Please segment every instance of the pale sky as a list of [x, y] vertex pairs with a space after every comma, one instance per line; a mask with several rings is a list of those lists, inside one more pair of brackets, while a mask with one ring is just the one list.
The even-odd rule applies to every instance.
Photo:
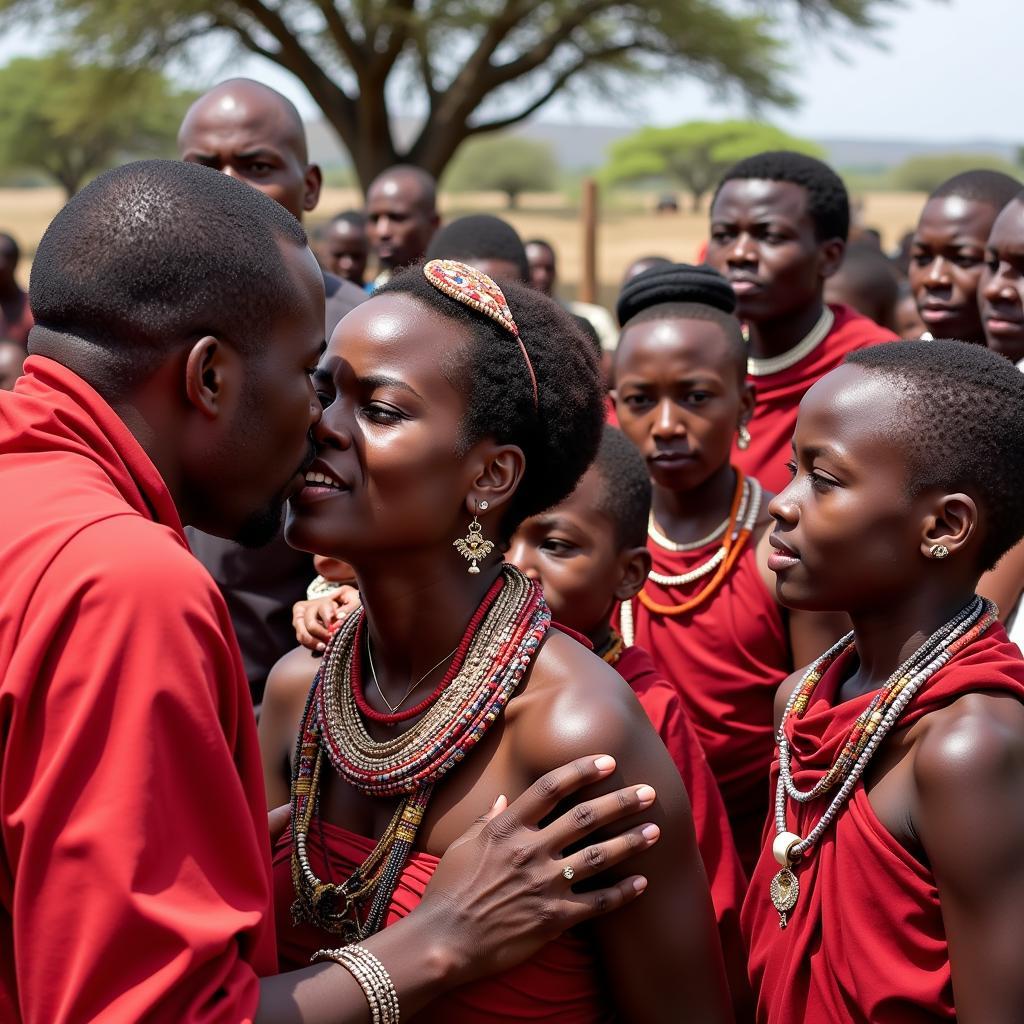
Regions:
[[[845, 58], [831, 49], [843, 39], [836, 37], [826, 46], [815, 38], [793, 37], [791, 88], [803, 98], [802, 106], [792, 111], [764, 110], [764, 118], [803, 136], [965, 142], [982, 139], [1024, 144], [1024, 120], [1011, 106], [1016, 95], [1015, 78], [1020, 65], [1024, 7], [1019, 0], [907, 0], [886, 12], [888, 27], [878, 34], [884, 49], [863, 42], [843, 43]], [[716, 119], [744, 115], [742, 103], [716, 101], [693, 79], [683, 79], [661, 89], [650, 88], [635, 96], [629, 107], [617, 111], [606, 102], [585, 97], [549, 104], [542, 115], [545, 120], [669, 124], [697, 118]], [[230, 75], [244, 74], [264, 81], [291, 97], [306, 118], [319, 115], [305, 88], [287, 73], [260, 59], [232, 60], [227, 67], [215, 56], [207, 65], [211, 83]], [[12, 32], [0, 41], [0, 63], [17, 54], [38, 52], [42, 44], [37, 29]]]

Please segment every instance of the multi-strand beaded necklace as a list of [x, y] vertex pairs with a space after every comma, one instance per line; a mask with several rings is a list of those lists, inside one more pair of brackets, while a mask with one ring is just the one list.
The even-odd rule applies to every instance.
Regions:
[[[350, 617], [332, 639], [307, 699], [292, 777], [293, 842], [291, 864], [296, 899], [291, 910], [297, 923], [304, 920], [356, 942], [380, 929], [436, 783], [465, 757], [498, 717], [520, 683], [550, 625], [550, 614], [537, 585], [512, 566], [505, 565], [469, 624], [446, 675], [427, 700], [391, 716], [374, 711], [365, 701], [360, 663], [361, 640], [365, 627], [362, 609]], [[318, 799], [325, 758], [344, 780], [367, 796], [402, 798], [387, 828], [368, 858], [341, 884], [319, 880], [310, 865], [307, 842], [312, 822], [319, 812]], [[379, 742], [369, 736], [363, 717], [389, 726], [419, 715], [423, 716], [401, 735]]]
[[[652, 517], [649, 524], [648, 536], [659, 546], [675, 552], [694, 550], [722, 536], [723, 541], [711, 558], [684, 574], [670, 576], [651, 571], [647, 574], [649, 580], [663, 587], [682, 587], [715, 573], [706, 585], [694, 596], [676, 605], [665, 605], [657, 602], [642, 589], [638, 596], [640, 603], [652, 613], [668, 616], [684, 615], [695, 610], [709, 600], [727, 577], [753, 533], [759, 517], [763, 491], [759, 482], [736, 469], [736, 485], [728, 518], [706, 538], [690, 544], [678, 544], [665, 538], [656, 528]], [[632, 646], [635, 636], [632, 603], [626, 600], [620, 607], [620, 623], [626, 644]]]
[[[793, 780], [791, 747], [784, 727], [791, 716], [799, 719], [806, 711], [817, 686], [832, 664], [854, 644], [854, 633], [847, 634], [809, 668], [787, 702], [777, 736], [779, 755], [779, 777], [776, 790], [775, 813], [776, 836], [772, 851], [781, 868], [772, 881], [769, 895], [780, 916], [780, 927], [784, 928], [799, 896], [799, 884], [793, 869], [801, 857], [820, 839], [854, 789], [879, 745], [898, 721], [914, 695], [961, 650], [975, 641], [998, 619], [998, 610], [992, 602], [976, 596], [969, 604], [925, 641], [891, 676], [853, 723], [840, 753], [829, 771], [809, 790], [798, 790]], [[804, 839], [787, 830], [786, 797], [805, 804], [837, 787], [841, 785], [828, 807]]]

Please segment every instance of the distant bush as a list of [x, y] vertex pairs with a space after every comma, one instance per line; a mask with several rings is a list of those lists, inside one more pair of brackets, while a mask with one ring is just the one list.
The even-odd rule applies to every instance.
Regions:
[[948, 154], [924, 155], [912, 157], [891, 171], [890, 178], [891, 185], [894, 189], [929, 193], [950, 177], [969, 170], [984, 169], [1000, 171], [1015, 177], [1021, 177], [1021, 169], [993, 154], [977, 153], [950, 153]]
[[506, 195], [509, 209], [516, 208], [520, 194], [529, 191], [550, 191], [558, 186], [559, 170], [551, 147], [548, 143], [507, 135], [471, 139], [461, 147], [443, 181], [444, 189], [454, 191], [499, 191]]

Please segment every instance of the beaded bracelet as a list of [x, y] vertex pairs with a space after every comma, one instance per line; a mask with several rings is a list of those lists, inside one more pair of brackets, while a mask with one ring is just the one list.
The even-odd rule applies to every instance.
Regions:
[[355, 979], [362, 989], [370, 1010], [372, 1024], [399, 1024], [400, 1012], [397, 992], [387, 970], [376, 956], [364, 946], [354, 944], [346, 947], [318, 950], [311, 958], [311, 963], [323, 959], [330, 959], [346, 969]]

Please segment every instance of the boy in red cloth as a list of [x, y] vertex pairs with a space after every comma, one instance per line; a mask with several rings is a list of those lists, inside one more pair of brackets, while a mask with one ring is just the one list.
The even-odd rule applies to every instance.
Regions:
[[569, 498], [544, 513], [527, 519], [516, 532], [505, 557], [542, 585], [555, 622], [582, 634], [631, 686], [677, 766], [690, 798], [698, 843], [709, 880], [732, 989], [734, 1005], [741, 1020], [748, 1019], [750, 995], [746, 980], [746, 953], [737, 931], [737, 914], [746, 886], [720, 793], [695, 732], [683, 708], [675, 687], [662, 678], [644, 648], [624, 645], [621, 637], [610, 625], [611, 613], [617, 603], [633, 598], [644, 583], [652, 561], [644, 542], [652, 488], [642, 457], [618, 429], [606, 426], [598, 455]]
[[1015, 1024], [1024, 1018], [1024, 661], [996, 618], [995, 607], [974, 595], [978, 580], [1024, 533], [1024, 378], [1011, 364], [979, 346], [937, 340], [878, 346], [855, 354], [811, 389], [802, 403], [793, 446], [793, 482], [771, 503], [773, 559], [779, 595], [791, 607], [844, 610], [855, 630], [804, 674], [793, 674], [778, 695], [779, 755], [770, 773], [777, 807], [743, 908], [743, 925], [751, 947], [750, 969], [761, 1024], [905, 1024], [955, 1020], [963, 1024]]
[[750, 445], [733, 453], [737, 467], [777, 493], [788, 481], [785, 465], [801, 397], [818, 378], [840, 364], [848, 352], [895, 337], [891, 332], [844, 305], [827, 306], [823, 297], [825, 280], [839, 269], [846, 245], [850, 216], [847, 189], [832, 169], [817, 159], [793, 152], [766, 152], [740, 161], [726, 173], [713, 198], [706, 262], [728, 278], [738, 298], [737, 314], [748, 332], [748, 379], [756, 391], [756, 404], [749, 425]]
[[765, 779], [773, 751], [772, 702], [779, 685], [794, 668], [807, 662], [848, 628], [845, 620], [783, 609], [776, 598], [774, 577], [767, 567], [768, 499], [756, 479], [744, 478], [732, 460], [733, 439], [746, 431], [753, 402], [752, 388], [744, 380], [744, 343], [733, 311], [736, 300], [727, 282], [710, 268], [678, 265], [650, 269], [625, 286], [617, 305], [624, 326], [615, 362], [617, 408], [623, 432], [642, 454], [653, 484], [653, 505], [647, 533], [653, 568], [639, 593], [620, 607], [622, 635], [648, 649], [661, 675], [674, 685], [699, 736], [725, 802], [741, 862], [748, 872], [756, 862], [769, 800]]

